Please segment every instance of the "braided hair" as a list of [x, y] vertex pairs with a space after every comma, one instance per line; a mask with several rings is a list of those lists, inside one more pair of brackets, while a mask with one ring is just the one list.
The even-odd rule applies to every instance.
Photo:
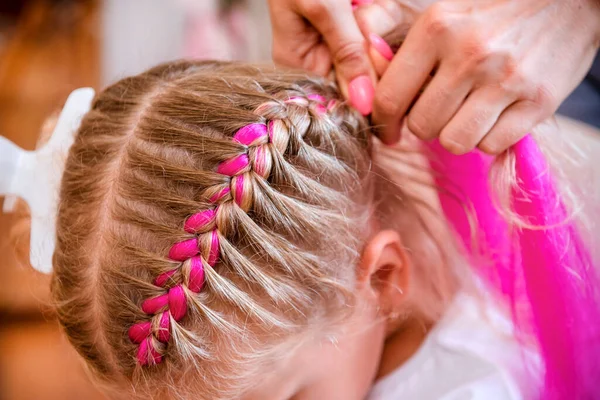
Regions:
[[[98, 94], [89, 113], [84, 117], [67, 161], [61, 187], [52, 291], [59, 320], [69, 339], [102, 385], [130, 389], [127, 396], [219, 399], [237, 397], [260, 367], [298, 341], [309, 331], [330, 331], [351, 308], [356, 265], [369, 234], [372, 218], [415, 237], [422, 220], [407, 211], [395, 218], [399, 208], [374, 198], [389, 183], [375, 170], [370, 153], [369, 127], [365, 118], [345, 104], [334, 84], [299, 73], [234, 63], [181, 61], [161, 65], [142, 74], [119, 81]], [[431, 262], [431, 247], [421, 249], [428, 264], [439, 266], [441, 272], [421, 271], [436, 304], [443, 304], [453, 293], [449, 269], [441, 262]], [[409, 202], [396, 188], [392, 198]]]

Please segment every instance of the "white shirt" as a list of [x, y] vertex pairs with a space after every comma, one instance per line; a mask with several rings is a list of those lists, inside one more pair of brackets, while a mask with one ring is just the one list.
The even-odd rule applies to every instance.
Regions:
[[540, 367], [539, 358], [534, 352], [519, 345], [514, 338], [512, 323], [489, 303], [484, 304], [467, 295], [459, 295], [444, 317], [429, 334], [420, 348], [407, 362], [391, 373], [376, 382], [368, 397], [369, 400], [527, 400], [533, 399], [540, 384], [538, 379]]

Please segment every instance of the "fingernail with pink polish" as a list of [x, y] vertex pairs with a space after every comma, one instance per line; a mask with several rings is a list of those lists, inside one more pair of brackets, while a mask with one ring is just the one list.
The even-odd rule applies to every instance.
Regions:
[[360, 112], [364, 115], [370, 114], [372, 110], [372, 104], [374, 96], [374, 88], [371, 80], [368, 76], [364, 75], [352, 80], [349, 85], [349, 95], [351, 104]]
[[369, 40], [374, 49], [382, 55], [386, 60], [391, 61], [394, 55], [394, 54], [391, 48], [385, 40], [379, 36], [373, 33], [369, 33]]
[[353, 0], [351, 1], [352, 9], [355, 10], [362, 5], [366, 5], [369, 4], [373, 2], [373, 0]]

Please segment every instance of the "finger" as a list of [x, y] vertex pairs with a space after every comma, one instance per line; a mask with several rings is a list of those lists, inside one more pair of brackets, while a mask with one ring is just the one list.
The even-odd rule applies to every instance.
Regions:
[[371, 47], [369, 51], [370, 58], [378, 78], [384, 74], [388, 67], [390, 62], [379, 53], [378, 51]]
[[479, 142], [478, 146], [483, 152], [494, 155], [501, 153], [516, 143], [527, 134], [544, 119], [544, 114], [538, 105], [528, 101], [519, 101], [504, 110], [493, 127], [487, 135]]
[[273, 40], [272, 51], [273, 61], [278, 65], [305, 69], [324, 76], [332, 70], [333, 64], [329, 50], [326, 44], [322, 42], [320, 33], [297, 12], [286, 7], [280, 1], [272, 0], [269, 2], [272, 25]]
[[396, 0], [376, 0], [372, 3], [358, 8], [355, 12], [355, 18], [362, 33], [366, 38], [371, 32], [383, 37], [396, 32], [400, 32], [403, 38], [405, 37], [417, 14]]
[[463, 154], [473, 150], [495, 125], [503, 111], [515, 101], [515, 97], [509, 96], [504, 91], [499, 88], [491, 87], [482, 87], [471, 93], [455, 115], [451, 120], [443, 129], [440, 135], [440, 144], [450, 152], [456, 154]]
[[367, 49], [367, 44], [355, 20], [350, 1], [343, 0], [338, 2], [331, 2], [313, 1], [309, 3], [310, 7], [306, 8], [303, 13], [314, 27], [320, 32], [328, 46], [331, 53], [340, 87], [343, 93], [362, 114], [366, 115], [371, 113], [374, 92], [375, 72], [371, 64]]
[[301, 68], [313, 72], [318, 75], [323, 76], [327, 76], [331, 71], [332, 73], [333, 62], [329, 48], [324, 44], [317, 44], [302, 56]]
[[355, 10], [361, 6], [366, 5], [372, 3], [373, 0], [351, 0], [352, 9]]
[[374, 68], [379, 78], [389, 66], [390, 62], [393, 58], [394, 54], [390, 46], [379, 36], [373, 33], [369, 35], [370, 46], [369, 47], [369, 54]]
[[473, 81], [470, 79], [457, 79], [453, 69], [445, 64], [441, 66], [409, 112], [407, 119], [408, 128], [418, 137], [424, 140], [429, 140], [438, 137], [443, 128], [447, 125], [466, 99], [473, 86]]
[[430, 75], [437, 61], [436, 50], [433, 44], [427, 38], [418, 21], [415, 26], [410, 30], [404, 43], [394, 58], [378, 84], [374, 99], [372, 119], [375, 124], [379, 125], [378, 134], [381, 140], [387, 144], [392, 144], [398, 141], [401, 121], [409, 107]]

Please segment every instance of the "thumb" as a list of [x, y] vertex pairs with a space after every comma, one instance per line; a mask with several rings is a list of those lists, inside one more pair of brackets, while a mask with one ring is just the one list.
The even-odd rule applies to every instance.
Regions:
[[331, 53], [339, 85], [345, 97], [349, 99], [352, 105], [364, 115], [370, 114], [374, 95], [374, 84], [376, 80], [376, 75], [369, 58], [367, 42], [361, 32], [355, 19], [350, 0], [345, 0], [333, 2], [312, 2], [311, 10], [305, 10], [304, 14], [313, 26], [320, 32], [328, 46]]
[[367, 37], [373, 33], [381, 37], [395, 50], [396, 50], [404, 39], [408, 31], [422, 11], [409, 2], [401, 3], [396, 0], [373, 0], [375, 1], [358, 9], [355, 14], [355, 18], [364, 36]]
[[405, 37], [413, 21], [417, 18], [418, 12], [408, 4], [401, 4], [396, 0], [376, 0], [355, 10], [355, 19], [364, 37], [369, 38], [369, 51], [372, 63], [377, 74], [380, 78], [384, 73]]

